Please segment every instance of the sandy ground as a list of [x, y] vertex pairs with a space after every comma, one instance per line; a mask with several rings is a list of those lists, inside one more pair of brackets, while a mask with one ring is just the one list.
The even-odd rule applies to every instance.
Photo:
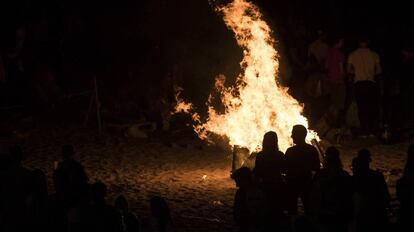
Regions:
[[[149, 196], [158, 194], [166, 198], [171, 207], [175, 228], [179, 231], [234, 231], [234, 224], [232, 218], [232, 208], [235, 185], [229, 177], [231, 165], [231, 159], [230, 152], [214, 146], [200, 145], [199, 141], [193, 139], [183, 138], [175, 139], [174, 145], [170, 146], [161, 139], [153, 139], [139, 140], [106, 133], [99, 136], [96, 130], [67, 126], [61, 127], [42, 125], [32, 131], [24, 146], [27, 156], [25, 160], [25, 165], [32, 168], [40, 168], [48, 174], [50, 191], [54, 191], [50, 180], [53, 169], [53, 162], [59, 159], [60, 147], [64, 144], [73, 144], [77, 152], [77, 157], [85, 167], [91, 181], [100, 180], [108, 184], [110, 202], [120, 194], [124, 194], [130, 202], [132, 209], [140, 219], [148, 216], [149, 211], [148, 202]], [[391, 145], [380, 145], [374, 140], [358, 140], [347, 142], [340, 148], [345, 169], [349, 170], [350, 164], [358, 149], [365, 147], [369, 148], [373, 154], [373, 161], [372, 166], [385, 171], [391, 193], [395, 196], [395, 182], [401, 173], [405, 160], [405, 153], [409, 142]]]

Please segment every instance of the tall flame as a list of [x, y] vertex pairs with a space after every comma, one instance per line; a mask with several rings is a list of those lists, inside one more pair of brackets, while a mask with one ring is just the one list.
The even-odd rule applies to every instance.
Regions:
[[[236, 86], [226, 88], [223, 83], [223, 78], [218, 78], [215, 85], [221, 96], [221, 100], [224, 106], [225, 112], [221, 114], [214, 109], [211, 103], [211, 95], [208, 104], [208, 117], [205, 123], [199, 124], [193, 127], [202, 139], [206, 139], [209, 132], [228, 137], [230, 145], [239, 145], [247, 148], [252, 152], [261, 149], [261, 142], [264, 134], [268, 131], [273, 130], [278, 134], [280, 150], [284, 151], [293, 144], [290, 138], [292, 127], [297, 124], [301, 124], [308, 128], [308, 120], [301, 115], [303, 108], [293, 97], [288, 94], [288, 89], [280, 85], [277, 81], [279, 63], [277, 52], [273, 46], [275, 42], [271, 36], [271, 30], [264, 20], [257, 6], [244, 0], [235, 0], [226, 6], [215, 8], [218, 12], [223, 14], [224, 23], [234, 32], [238, 44], [243, 50], [244, 57], [240, 64], [243, 71], [237, 78]], [[307, 137], [308, 142], [318, 137], [315, 132], [310, 131]]]

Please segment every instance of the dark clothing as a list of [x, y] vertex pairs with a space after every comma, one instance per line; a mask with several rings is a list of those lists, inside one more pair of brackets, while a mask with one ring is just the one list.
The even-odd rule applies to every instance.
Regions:
[[29, 229], [30, 219], [30, 213], [27, 201], [29, 200], [32, 193], [32, 180], [33, 182], [32, 174], [30, 170], [20, 166], [16, 167], [14, 166], [0, 171], [0, 231], [25, 231]]
[[284, 169], [285, 162], [283, 153], [275, 150], [274, 152], [259, 152], [256, 158], [255, 168], [253, 172], [255, 177], [259, 184], [259, 186], [262, 190], [264, 194], [265, 202], [264, 213], [265, 211], [264, 226], [267, 230], [272, 231], [278, 228], [281, 217], [283, 210], [283, 200], [286, 194], [286, 189], [285, 184], [282, 178], [282, 173]]
[[276, 185], [282, 183], [282, 178], [281, 174], [284, 169], [284, 157], [283, 152], [277, 151], [270, 153], [266, 153], [262, 151], [257, 154], [256, 158], [255, 167], [253, 171], [255, 177], [258, 181], [264, 185], [272, 184]]
[[320, 167], [320, 162], [318, 153], [316, 149], [312, 146], [308, 144], [301, 145], [296, 145], [289, 148], [286, 152], [286, 177], [289, 201], [288, 199], [288, 208], [291, 213], [296, 214], [297, 210], [298, 197], [301, 197], [306, 212], [309, 199], [309, 190], [311, 185], [312, 177], [312, 171], [318, 171]]
[[364, 134], [375, 134], [379, 121], [379, 97], [380, 99], [378, 88], [376, 83], [371, 81], [357, 81], [354, 86], [355, 90], [355, 97], [358, 108], [358, 113], [360, 124], [361, 132]]
[[137, 218], [133, 213], [129, 212], [124, 215], [122, 215], [121, 223], [122, 222], [123, 231], [128, 232], [139, 232], [139, 222]]
[[65, 186], [68, 185], [75, 185], [87, 183], [88, 179], [83, 167], [80, 163], [72, 159], [68, 159], [59, 163], [58, 168], [55, 170], [54, 175], [54, 179], [55, 187], [56, 191], [65, 190], [67, 190], [64, 188], [70, 187], [72, 186]]
[[262, 191], [258, 188], [254, 186], [249, 187], [251, 188], [242, 188], [238, 189], [235, 195], [234, 203], [233, 208], [233, 214], [235, 223], [237, 227], [237, 231], [241, 232], [248, 231], [256, 231], [263, 225], [262, 221], [264, 214], [264, 196]]
[[83, 196], [81, 195], [87, 194], [87, 190], [88, 186], [87, 187], [88, 178], [85, 172], [83, 167], [80, 163], [75, 160], [71, 159], [67, 159], [59, 163], [58, 168], [54, 171], [53, 176], [55, 190], [58, 194], [62, 194], [67, 205], [68, 206], [72, 206]]
[[292, 180], [293, 181], [299, 180], [308, 181], [312, 179], [312, 171], [318, 171], [320, 168], [320, 162], [318, 152], [314, 146], [307, 144], [302, 145], [296, 145], [289, 148], [286, 152], [286, 172], [288, 181]]
[[413, 226], [414, 218], [414, 213], [413, 215], [414, 207], [414, 179], [403, 176], [397, 182], [396, 191], [397, 189], [397, 196], [401, 206], [400, 209], [399, 216], [398, 214], [398, 219], [400, 226], [408, 231], [414, 231], [414, 224]]
[[361, 173], [354, 174], [353, 178], [355, 209], [355, 216], [357, 231], [384, 231], [387, 224], [387, 212], [386, 208], [388, 207], [390, 201], [390, 197], [386, 183], [383, 174], [379, 172], [370, 169]]
[[352, 217], [352, 198], [353, 194], [352, 187], [352, 180], [350, 175], [346, 171], [342, 170], [333, 171], [326, 169], [322, 169], [315, 174], [312, 187], [311, 196], [311, 208], [317, 219], [319, 225], [327, 231], [347, 231], [347, 226]]
[[120, 219], [119, 221], [120, 216], [119, 214], [114, 207], [111, 206], [103, 203], [99, 203], [101, 204], [97, 204], [92, 207], [92, 215], [94, 215], [93, 219], [95, 223], [94, 227], [94, 231], [109, 232], [121, 232], [122, 230], [122, 225]]

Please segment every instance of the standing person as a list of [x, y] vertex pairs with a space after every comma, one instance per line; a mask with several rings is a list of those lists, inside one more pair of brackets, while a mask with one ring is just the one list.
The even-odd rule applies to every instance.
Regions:
[[[315, 40], [309, 45], [308, 52], [307, 71], [309, 75], [306, 80], [305, 85], [306, 92], [309, 97], [317, 98], [322, 95], [321, 88], [321, 83], [325, 76], [325, 65], [329, 47], [325, 41], [326, 37], [324, 33], [319, 30], [317, 36], [316, 40]], [[313, 98], [307, 98], [308, 101]], [[309, 107], [310, 109], [315, 107]]]
[[329, 147], [326, 151], [323, 169], [322, 169], [316, 173], [313, 180], [311, 204], [314, 206], [313, 209], [321, 231], [346, 232], [348, 228], [348, 224], [351, 220], [352, 216], [352, 185], [351, 176], [343, 169], [339, 151], [334, 147]]
[[278, 220], [280, 220], [282, 215], [283, 209], [282, 204], [284, 196], [283, 189], [285, 189], [282, 177], [282, 173], [284, 169], [284, 156], [278, 147], [278, 138], [276, 132], [270, 131], [264, 135], [262, 147], [262, 151], [257, 154], [254, 171], [253, 172], [256, 179], [259, 184], [259, 186], [264, 192], [266, 204], [265, 209], [265, 222], [266, 231], [272, 231], [278, 228], [279, 224]]
[[142, 231], [145, 232], [170, 232], [174, 231], [173, 224], [173, 223], [170, 212], [170, 208], [168, 204], [164, 198], [159, 196], [154, 196], [150, 198], [151, 217], [143, 220]]
[[323, 32], [324, 31], [318, 30], [317, 34], [317, 38], [309, 45], [308, 52], [308, 58], [313, 59], [317, 62], [315, 63], [321, 67], [319, 68], [323, 68], [328, 54], [328, 50], [329, 48], [325, 41], [326, 37], [325, 33]]
[[66, 204], [70, 206], [76, 204], [78, 200], [83, 196], [81, 195], [87, 194], [88, 184], [88, 177], [81, 163], [74, 159], [75, 151], [72, 145], [64, 145], [62, 148], [62, 160], [58, 163], [56, 168], [53, 173], [53, 181], [55, 190], [57, 194], [63, 197]]
[[358, 153], [358, 155], [352, 162], [353, 167], [352, 168], [353, 174], [352, 179], [354, 191], [355, 215], [356, 232], [373, 231], [387, 231], [386, 227], [387, 225], [387, 210], [390, 200], [390, 196], [385, 179], [382, 173], [371, 169], [369, 165], [371, 161], [371, 154], [369, 150], [365, 149], [361, 149]]
[[262, 222], [264, 214], [264, 199], [263, 192], [256, 185], [253, 180], [253, 176], [251, 170], [246, 167], [241, 167], [235, 171], [232, 175], [232, 177], [235, 181], [238, 188], [235, 195], [233, 209], [233, 214], [235, 223], [237, 227], [237, 231], [240, 232], [261, 231], [263, 224]]
[[400, 211], [398, 217], [398, 222], [400, 226], [408, 231], [414, 231], [414, 227], [413, 223], [414, 217], [413, 213], [414, 207], [414, 144], [411, 144], [408, 150], [407, 159], [403, 175], [397, 182], [396, 191], [397, 189], [397, 196], [401, 206]]
[[402, 49], [402, 58], [400, 84], [400, 93], [401, 97], [400, 101], [401, 107], [401, 118], [404, 123], [410, 123], [410, 121], [413, 117], [414, 113], [414, 59], [414, 48], [410, 47]]
[[344, 67], [345, 57], [342, 48], [345, 41], [341, 38], [335, 38], [332, 42], [331, 46], [328, 51], [326, 62], [327, 78], [325, 82], [325, 92], [329, 95], [330, 99], [330, 105], [329, 110], [332, 116], [332, 123], [334, 127], [340, 127], [342, 123], [341, 115], [343, 115], [344, 111], [346, 93], [345, 82], [345, 72]]
[[286, 175], [288, 194], [289, 199], [288, 202], [288, 210], [292, 214], [298, 214], [298, 198], [300, 197], [304, 206], [305, 214], [307, 214], [309, 209], [308, 210], [309, 193], [313, 174], [320, 169], [320, 162], [318, 153], [315, 147], [306, 143], [305, 139], [307, 134], [307, 129], [302, 125], [294, 125], [292, 132], [292, 138], [295, 145], [289, 148], [286, 152]]
[[378, 75], [382, 73], [379, 55], [368, 47], [368, 39], [361, 39], [359, 43], [359, 48], [349, 55], [347, 68], [349, 73], [351, 74], [354, 85], [354, 91], [358, 108], [358, 114], [360, 122], [361, 132], [361, 136], [373, 136], [377, 126], [379, 118], [379, 92], [377, 84]]
[[120, 215], [121, 216], [120, 221], [123, 229], [121, 230], [124, 232], [139, 232], [139, 222], [136, 216], [130, 211], [128, 202], [126, 198], [122, 195], [121, 195], [116, 198], [116, 199], [114, 204]]

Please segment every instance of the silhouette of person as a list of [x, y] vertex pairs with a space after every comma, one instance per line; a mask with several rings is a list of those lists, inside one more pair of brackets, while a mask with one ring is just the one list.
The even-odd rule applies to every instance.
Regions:
[[79, 162], [74, 159], [74, 149], [72, 145], [64, 145], [62, 148], [62, 156], [63, 160], [59, 162], [56, 169], [53, 174], [53, 178], [55, 190], [57, 194], [61, 194], [68, 205], [69, 206], [75, 204], [82, 194], [86, 194], [88, 178], [85, 172], [83, 166]]
[[315, 213], [317, 221], [320, 227], [321, 231], [346, 232], [348, 228], [348, 224], [352, 218], [352, 181], [351, 177], [347, 172], [343, 170], [339, 151], [334, 147], [329, 147], [326, 151], [323, 169], [322, 169], [315, 174], [313, 181], [310, 206], [312, 204], [312, 211]]
[[369, 41], [365, 38], [361, 38], [359, 42], [359, 48], [351, 53], [348, 58], [347, 70], [352, 76], [351, 78], [354, 84], [355, 97], [358, 108], [358, 112], [361, 128], [361, 136], [374, 136], [377, 128], [379, 109], [379, 102], [380, 98], [377, 83], [379, 76], [382, 72], [382, 69], [380, 63], [380, 58], [378, 54], [369, 48]]
[[398, 217], [398, 224], [406, 231], [414, 231], [413, 217], [414, 205], [414, 144], [411, 144], [408, 150], [407, 159], [403, 174], [401, 178], [397, 182], [396, 191], [397, 189], [397, 196], [400, 203], [400, 211]]
[[288, 195], [287, 206], [290, 214], [298, 214], [298, 199], [300, 196], [306, 214], [308, 210], [308, 205], [309, 193], [312, 181], [312, 174], [320, 169], [320, 162], [317, 150], [311, 145], [307, 144], [305, 140], [307, 133], [307, 129], [302, 125], [295, 125], [292, 130], [292, 138], [295, 145], [289, 148], [286, 152], [286, 176]]
[[[98, 218], [95, 207], [91, 203], [91, 194], [87, 195], [81, 195], [80, 199], [72, 206], [67, 209], [63, 207], [58, 212], [64, 215], [64, 219], [63, 226], [67, 227], [67, 232], [80, 232], [95, 231], [97, 227], [96, 223], [103, 223], [101, 222], [97, 222]], [[89, 190], [92, 192], [92, 189]], [[62, 228], [62, 225], [59, 227]]]
[[115, 203], [115, 208], [119, 211], [121, 218], [121, 222], [123, 229], [122, 231], [127, 232], [138, 232], [139, 230], [139, 222], [137, 218], [133, 213], [129, 211], [129, 207], [127, 199], [123, 196], [121, 195], [116, 198]]
[[142, 230], [146, 232], [169, 232], [173, 231], [173, 226], [171, 217], [170, 213], [170, 209], [165, 199], [159, 196], [154, 196], [150, 198], [151, 217], [146, 219], [143, 223], [143, 225]]
[[94, 219], [93, 218], [94, 226], [94, 231], [100, 231], [115, 232], [122, 231], [122, 225], [119, 219], [120, 217], [116, 209], [112, 206], [106, 203], [107, 187], [103, 182], [97, 182], [92, 185], [92, 202], [93, 200], [92, 208]]
[[6, 154], [6, 159], [7, 163], [2, 171], [0, 186], [0, 231], [24, 231], [29, 229], [30, 221], [30, 214], [28, 211], [29, 208], [27, 202], [30, 197], [32, 190], [32, 172], [22, 165], [24, 154], [20, 146], [12, 146], [9, 150], [8, 154]]
[[234, 219], [238, 232], [253, 231], [261, 231], [263, 224], [262, 220], [264, 215], [264, 204], [265, 204], [263, 192], [254, 184], [252, 172], [248, 167], [243, 167], [238, 169], [232, 174], [232, 178], [235, 180], [238, 190], [236, 191], [233, 208], [233, 213]]
[[371, 154], [369, 150], [365, 149], [361, 149], [358, 153], [358, 155], [353, 161], [353, 168], [352, 166], [353, 174], [354, 198], [355, 210], [355, 223], [357, 231], [385, 231], [387, 226], [387, 208], [390, 201], [390, 197], [385, 179], [381, 172], [372, 170], [369, 164], [371, 161]]
[[30, 194], [28, 197], [26, 202], [27, 206], [27, 210], [29, 218], [31, 229], [38, 231], [42, 231], [46, 229], [47, 221], [47, 201], [48, 197], [47, 186], [47, 182], [46, 175], [39, 169], [31, 171], [30, 184]]
[[255, 167], [253, 171], [255, 178], [263, 192], [265, 196], [266, 205], [265, 210], [265, 227], [268, 229], [273, 229], [278, 226], [279, 222], [277, 221], [281, 219], [283, 208], [283, 199], [285, 196], [285, 185], [282, 178], [282, 172], [284, 169], [284, 156], [278, 147], [278, 138], [276, 132], [270, 131], [264, 135], [262, 146], [262, 151], [259, 152], [256, 157]]

